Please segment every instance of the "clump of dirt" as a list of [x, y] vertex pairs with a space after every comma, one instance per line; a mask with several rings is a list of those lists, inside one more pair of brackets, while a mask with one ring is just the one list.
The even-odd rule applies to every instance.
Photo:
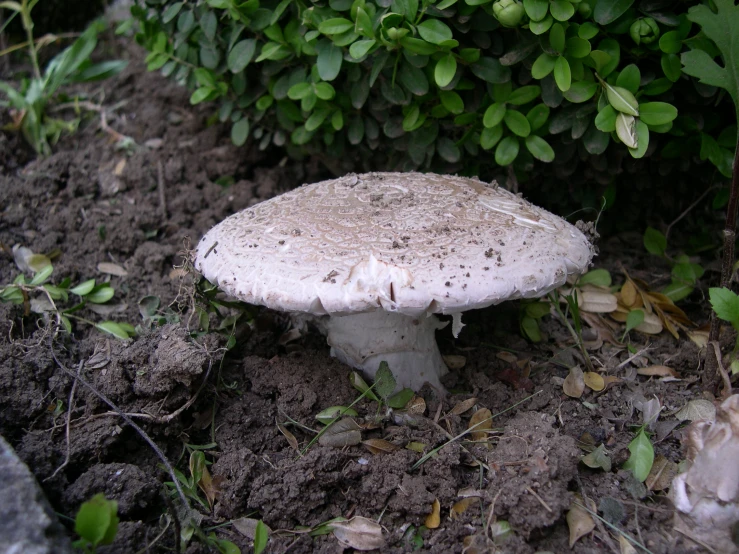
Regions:
[[[209, 124], [210, 106], [189, 106], [188, 92], [154, 74], [145, 73], [139, 50], [129, 49], [130, 68], [104, 85], [108, 126], [131, 139], [123, 151], [101, 127], [98, 112], [86, 115], [79, 133], [63, 139], [48, 159], [32, 159], [12, 135], [0, 132], [0, 237], [6, 262], [0, 265], [0, 283], [10, 283], [19, 273], [8, 250], [17, 243], [40, 253], [55, 254], [53, 281], [107, 280], [117, 293], [98, 313], [86, 309], [78, 313], [94, 321], [108, 319], [142, 325], [143, 334], [123, 343], [75, 320], [73, 334], [57, 333], [42, 316], [24, 313], [24, 306], [0, 306], [0, 431], [34, 472], [57, 511], [72, 518], [79, 504], [99, 492], [118, 500], [122, 521], [116, 542], [104, 552], [129, 554], [150, 544], [150, 552], [169, 552], [175, 547], [174, 522], [165, 530], [159, 525], [176, 516], [161, 481], [170, 481], [153, 449], [98, 393], [139, 424], [161, 451], [189, 479], [191, 452], [203, 452], [209, 465], [212, 510], [198, 508], [201, 527], [249, 552], [251, 541], [229, 522], [246, 516], [261, 519], [272, 529], [269, 552], [335, 552], [339, 545], [331, 535], [312, 536], [304, 531], [333, 518], [360, 515], [381, 522], [388, 552], [456, 552], [460, 551], [563, 552], [569, 549], [566, 516], [576, 492], [596, 503], [602, 516], [655, 553], [680, 552], [688, 541], [672, 532], [670, 504], [663, 490], [649, 490], [620, 469], [642, 415], [634, 406], [655, 396], [669, 414], [700, 394], [697, 371], [698, 349], [688, 340], [630, 334], [637, 354], [607, 345], [591, 353], [602, 374], [619, 378], [603, 391], [587, 390], [579, 400], [564, 395], [561, 385], [571, 366], [581, 362], [561, 324], [552, 317], [543, 321], [544, 343], [532, 346], [517, 334], [519, 313], [515, 305], [472, 311], [458, 340], [447, 329], [437, 335], [442, 352], [462, 357], [465, 365], [444, 378], [449, 396], [425, 387], [419, 394], [428, 406], [422, 415], [402, 416], [366, 399], [355, 403], [362, 441], [385, 441], [379, 452], [361, 443], [339, 448], [310, 443], [323, 427], [314, 417], [326, 407], [352, 404], [360, 394], [350, 385], [348, 368], [331, 357], [324, 338], [313, 331], [298, 337], [285, 316], [254, 309], [253, 318], [237, 327], [240, 343], [226, 352], [227, 333], [203, 333], [192, 310], [193, 280], [183, 272], [188, 249], [214, 224], [234, 212], [301, 184], [327, 177], [316, 161], [281, 161], [281, 153], [260, 153], [252, 143], [238, 149], [230, 143], [229, 128]], [[574, 544], [574, 553], [611, 550], [618, 537], [601, 525]], [[656, 452], [675, 464], [683, 458], [673, 423], [652, 436]], [[473, 412], [487, 407], [494, 416], [490, 436], [474, 440], [466, 433]], [[145, 326], [137, 303], [145, 296], [158, 296], [166, 325]], [[610, 471], [589, 468], [579, 462], [590, 446], [604, 444], [613, 464]], [[635, 369], [650, 364], [671, 365], [680, 380], [639, 376]], [[629, 257], [634, 274], [650, 281], [648, 262]], [[187, 552], [206, 552], [216, 547], [205, 539], [192, 541]], [[492, 536], [495, 523], [513, 529], [506, 543]], [[435, 500], [441, 507], [438, 528], [426, 528]], [[229, 313], [211, 314], [211, 328], [215, 330]], [[101, 261], [122, 268], [114, 274], [99, 271]], [[89, 382], [97, 392], [72, 379], [61, 367]], [[451, 508], [470, 495], [474, 500], [463, 510]], [[608, 265], [617, 274], [620, 250]], [[500, 346], [515, 351], [514, 360], [501, 354]], [[422, 454], [436, 453], [415, 468]], [[473, 397], [467, 411], [456, 408]], [[205, 496], [195, 483], [190, 493]]]

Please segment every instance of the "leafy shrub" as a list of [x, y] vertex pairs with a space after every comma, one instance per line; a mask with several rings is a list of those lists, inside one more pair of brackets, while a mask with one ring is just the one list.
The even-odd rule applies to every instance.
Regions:
[[295, 0], [198, 0], [194, 1], [142, 0], [131, 12], [142, 22], [137, 40], [151, 51], [146, 64], [194, 90], [190, 102], [219, 101], [219, 120], [232, 123], [232, 141], [239, 146], [251, 138], [263, 149], [273, 143], [293, 151], [325, 151], [339, 159], [351, 148], [362, 168], [430, 169], [475, 174], [511, 165], [521, 180], [534, 169], [535, 161], [559, 163], [558, 176], [564, 179], [574, 171], [574, 160], [586, 158], [605, 183], [614, 177], [613, 159], [620, 167], [629, 159], [657, 154], [671, 169], [694, 157], [710, 161], [728, 177], [737, 132], [733, 117], [725, 117], [732, 105], [718, 88], [702, 84], [683, 73], [679, 54], [690, 49], [703, 50], [711, 59], [721, 54], [687, 17], [687, 8], [699, 2], [675, 2], [664, 0], [441, 0], [434, 4], [425, 0], [325, 0], [302, 2]]

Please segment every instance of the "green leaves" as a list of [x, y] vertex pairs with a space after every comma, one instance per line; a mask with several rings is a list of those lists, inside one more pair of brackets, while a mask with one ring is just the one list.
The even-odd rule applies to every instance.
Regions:
[[100, 493], [81, 505], [75, 519], [75, 532], [82, 538], [74, 543], [77, 548], [94, 548], [100, 545], [111, 544], [117, 535], [119, 519], [117, 513], [118, 505], [116, 501], [107, 499]]
[[739, 114], [739, 7], [731, 0], [714, 0], [718, 12], [714, 14], [708, 6], [702, 5], [692, 6], [688, 12], [688, 19], [700, 25], [704, 34], [713, 42], [720, 51], [724, 67], [719, 66], [707, 52], [699, 48], [693, 48], [680, 56], [686, 74], [696, 77], [703, 83], [725, 89], [733, 99], [735, 106]]
[[427, 42], [438, 45], [453, 38], [453, 34], [450, 28], [443, 22], [437, 19], [427, 19], [417, 26], [418, 34]]
[[435, 81], [440, 88], [446, 87], [454, 78], [457, 68], [457, 62], [452, 53], [450, 53], [438, 60], [434, 72]]
[[542, 138], [536, 135], [531, 135], [526, 137], [525, 144], [528, 151], [537, 159], [548, 164], [554, 160], [555, 154], [551, 146]]
[[667, 245], [667, 240], [663, 233], [649, 226], [644, 233], [643, 242], [645, 248], [649, 253], [660, 256], [664, 256]]
[[630, 115], [635, 116], [639, 116], [639, 105], [634, 95], [628, 90], [623, 87], [613, 86], [607, 83], [603, 83], [605, 88], [608, 100], [615, 110]]
[[316, 45], [316, 50], [318, 54], [316, 62], [318, 73], [321, 79], [329, 82], [334, 80], [338, 75], [342, 67], [343, 55], [341, 49], [331, 42], [327, 40], [320, 40]]
[[520, 147], [519, 141], [514, 136], [508, 136], [499, 142], [495, 152], [495, 162], [501, 166], [506, 166], [512, 163], [518, 155]]
[[623, 467], [632, 471], [635, 478], [640, 482], [644, 482], [647, 478], [654, 462], [654, 450], [652, 445], [643, 428], [637, 434], [635, 438], [630, 442], [628, 448], [631, 454], [628, 460], [624, 463]]
[[343, 18], [331, 18], [319, 23], [318, 30], [322, 33], [329, 35], [341, 34], [354, 28], [355, 24], [350, 20]]
[[599, 24], [604, 26], [616, 20], [628, 10], [634, 2], [634, 0], [600, 0], [596, 3], [593, 15], [594, 20]]
[[709, 297], [712, 308], [718, 318], [728, 322], [737, 330], [739, 330], [739, 295], [724, 287], [720, 288], [715, 287], [709, 289]]
[[247, 39], [237, 42], [228, 54], [227, 63], [229, 70], [233, 73], [239, 73], [245, 69], [247, 65], [251, 62], [256, 50], [257, 43], [255, 39]]

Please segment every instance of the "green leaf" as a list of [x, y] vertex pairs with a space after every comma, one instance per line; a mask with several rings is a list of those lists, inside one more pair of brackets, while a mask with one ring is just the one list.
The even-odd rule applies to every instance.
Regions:
[[520, 106], [528, 103], [539, 97], [541, 94], [541, 87], [534, 85], [528, 85], [513, 90], [506, 101], [507, 103]]
[[531, 131], [531, 128], [527, 118], [520, 112], [516, 110], [507, 110], [504, 116], [503, 120], [508, 128], [515, 134], [521, 137], [528, 137]]
[[400, 391], [392, 396], [388, 400], [388, 406], [394, 409], [403, 409], [414, 396], [414, 391], [409, 388], [405, 388]]
[[233, 73], [239, 73], [244, 70], [251, 61], [256, 51], [256, 39], [246, 39], [236, 43], [228, 54], [227, 63], [229, 70]]
[[179, 13], [183, 5], [183, 2], [175, 2], [167, 7], [162, 14], [161, 18], [163, 23], [168, 23], [173, 20]]
[[625, 331], [624, 335], [640, 325], [644, 321], [645, 317], [645, 312], [641, 309], [634, 309], [629, 312], [626, 319], [625, 327]]
[[412, 37], [407, 37], [407, 36], [400, 39], [400, 43], [404, 50], [410, 51], [410, 52], [424, 56], [428, 56], [433, 54], [439, 50], [439, 47], [423, 40]]
[[349, 52], [353, 59], [359, 59], [365, 56], [374, 45], [376, 44], [376, 40], [372, 39], [367, 40], [359, 40], [350, 45]]
[[531, 71], [533, 79], [541, 80], [553, 71], [557, 57], [543, 52], [536, 60], [533, 65]]
[[539, 21], [531, 21], [529, 24], [529, 29], [534, 35], [539, 36], [549, 31], [555, 21], [551, 15], [547, 15], [543, 20]]
[[525, 138], [525, 143], [527, 150], [531, 153], [533, 157], [540, 161], [548, 163], [553, 161], [555, 156], [554, 150], [552, 148], [544, 139], [536, 135], [530, 135]]
[[307, 96], [313, 92], [313, 88], [310, 83], [306, 82], [301, 82], [295, 84], [288, 89], [287, 95], [289, 99], [295, 100], [299, 100]]
[[439, 97], [443, 106], [452, 114], [461, 114], [464, 110], [464, 103], [460, 95], [453, 91], [440, 91]]
[[608, 456], [604, 445], [602, 443], [594, 450], [580, 459], [585, 465], [593, 469], [602, 469], [607, 472], [610, 472], [612, 468], [612, 463], [610, 457]]
[[565, 92], [570, 89], [572, 82], [571, 69], [569, 63], [565, 57], [558, 57], [555, 63], [554, 70], [554, 76], [555, 82], [560, 91]]
[[292, 54], [288, 47], [276, 42], [268, 42], [263, 45], [260, 54], [255, 61], [258, 63], [267, 60], [271, 60], [278, 61], [286, 58]]
[[597, 0], [593, 14], [593, 19], [602, 26], [607, 25], [617, 19], [627, 11], [631, 7], [635, 0]]
[[323, 82], [319, 82], [312, 87], [315, 94], [319, 99], [326, 100], [330, 100], [334, 98], [336, 93], [334, 88], [331, 84]]
[[417, 27], [418, 32], [422, 39], [433, 44], [439, 44], [447, 40], [453, 39], [453, 34], [450, 28], [440, 20], [431, 18], [423, 21]]
[[547, 121], [549, 117], [550, 111], [549, 107], [542, 103], [535, 106], [526, 114], [527, 119], [529, 122], [532, 131], [535, 131], [542, 127]]
[[550, 5], [550, 11], [554, 19], [562, 22], [567, 21], [575, 14], [575, 8], [568, 0], [553, 0]]
[[502, 65], [499, 60], [491, 57], [482, 57], [479, 61], [469, 66], [470, 69], [475, 76], [489, 83], [498, 84], [509, 82], [511, 78], [511, 69]]
[[731, 0], [716, 0], [717, 13], [713, 13], [709, 7], [704, 5], [693, 5], [688, 12], [688, 19], [700, 25], [704, 34], [713, 41], [720, 51], [724, 67], [719, 66], [705, 50], [693, 49], [681, 55], [681, 60], [684, 66], [683, 71], [688, 75], [699, 78], [700, 82], [725, 89], [733, 99], [735, 108], [739, 109], [739, 7]]
[[518, 139], [513, 136], [506, 137], [498, 143], [495, 153], [495, 160], [498, 165], [503, 166], [507, 166], [513, 163], [519, 152], [520, 146]]
[[88, 294], [92, 291], [95, 286], [95, 279], [92, 279], [85, 281], [74, 287], [70, 289], [70, 292], [76, 295], [80, 296], [84, 296]]
[[552, 25], [549, 35], [549, 40], [551, 48], [556, 52], [560, 54], [563, 54], [566, 46], [565, 33], [564, 27], [560, 23], [556, 23]]
[[318, 109], [312, 113], [310, 117], [306, 120], [305, 125], [306, 131], [311, 132], [316, 130], [321, 126], [328, 116], [330, 109]]
[[245, 117], [236, 122], [232, 127], [231, 132], [231, 137], [232, 143], [236, 146], [242, 146], [246, 141], [249, 135], [250, 128], [250, 124], [248, 119]]
[[682, 70], [680, 57], [675, 54], [663, 54], [661, 58], [661, 65], [663, 72], [668, 79], [673, 82], [677, 82], [682, 74]]
[[331, 42], [325, 39], [317, 42], [316, 46], [316, 50], [318, 54], [316, 62], [318, 73], [322, 80], [329, 82], [334, 80], [338, 75], [342, 67], [343, 55], [342, 50]]
[[567, 39], [566, 42], [565, 54], [573, 58], [578, 59], [587, 57], [591, 51], [591, 45], [589, 41], [576, 36]]
[[588, 101], [594, 96], [598, 89], [598, 84], [590, 81], [579, 81], [572, 83], [569, 89], [562, 94], [569, 102], [576, 103], [582, 103]]
[[47, 282], [53, 271], [53, 265], [47, 265], [33, 275], [33, 278], [29, 284], [32, 286], [38, 286], [43, 284]]
[[630, 443], [628, 447], [631, 454], [628, 460], [624, 463], [623, 468], [631, 470], [635, 478], [640, 482], [644, 482], [647, 478], [651, 470], [654, 460], [654, 449], [643, 428]]
[[622, 87], [616, 86], [612, 86], [608, 83], [604, 83], [608, 100], [611, 105], [618, 111], [633, 116], [639, 116], [639, 106], [638, 102], [632, 93], [628, 90]]
[[661, 51], [667, 54], [678, 54], [682, 49], [682, 42], [680, 34], [676, 31], [669, 31], [661, 36], [659, 40], [659, 46]]
[[389, 397], [394, 391], [397, 383], [395, 378], [386, 361], [381, 361], [379, 367], [375, 375], [375, 385], [374, 390], [376, 394], [386, 402]]
[[90, 302], [96, 304], [101, 304], [106, 302], [110, 300], [114, 295], [115, 290], [106, 283], [103, 283], [93, 288], [91, 292], [84, 296], [85, 299]]
[[660, 256], [664, 256], [667, 245], [667, 241], [665, 235], [656, 229], [648, 227], [644, 234], [643, 243], [647, 251], [652, 254]]
[[612, 279], [609, 271], [605, 269], [599, 268], [590, 271], [580, 277], [578, 281], [579, 285], [591, 284], [596, 286], [605, 287], [610, 287], [612, 283]]
[[639, 108], [640, 116], [641, 121], [642, 121], [649, 126], [655, 125], [656, 126], [665, 124], [673, 121], [678, 115], [677, 109], [672, 104], [661, 102], [650, 102], [648, 103], [642, 103]]
[[480, 146], [485, 150], [490, 150], [499, 142], [502, 137], [503, 133], [503, 129], [502, 125], [498, 125], [491, 128], [485, 128], [481, 131], [480, 138]]
[[216, 90], [209, 87], [201, 87], [192, 92], [190, 99], [190, 103], [195, 105], [208, 100], [211, 95], [215, 94]]
[[626, 89], [633, 94], [637, 94], [641, 79], [641, 74], [639, 68], [634, 64], [630, 64], [621, 71], [616, 81], [616, 85]]
[[618, 113], [609, 103], [598, 113], [594, 121], [596, 128], [603, 132], [610, 133], [616, 131], [616, 120]]
[[461, 152], [458, 146], [450, 139], [446, 137], [440, 137], [436, 144], [438, 154], [447, 162], [454, 163], [458, 162], [461, 158]]
[[549, 10], [549, 0], [523, 0], [524, 9], [529, 18], [533, 21], [537, 22], [543, 20], [546, 16]]
[[129, 334], [126, 331], [121, 325], [115, 322], [111, 321], [105, 321], [100, 323], [96, 323], [95, 326], [97, 329], [108, 334], [112, 335], [117, 338], [123, 340], [130, 338]]
[[423, 96], [427, 94], [429, 90], [429, 83], [424, 71], [409, 64], [403, 64], [402, 68], [399, 72], [397, 78], [401, 85], [402, 85], [413, 94], [419, 96]]
[[711, 305], [717, 317], [728, 322], [735, 328], [739, 328], [739, 295], [724, 287], [720, 288], [714, 287], [709, 289], [709, 297]]
[[620, 44], [614, 39], [607, 38], [601, 41], [598, 46], [598, 50], [604, 53], [608, 56], [608, 60], [598, 69], [600, 76], [605, 79], [607, 76], [617, 68], [620, 62]]
[[265, 551], [267, 544], [268, 540], [269, 532], [267, 527], [262, 520], [259, 520], [255, 528], [254, 539], [254, 554], [261, 554]]
[[599, 27], [595, 25], [590, 22], [582, 23], [578, 29], [578, 36], [583, 39], [589, 40], [595, 37], [600, 31]]
[[331, 18], [321, 22], [318, 27], [319, 31], [324, 34], [331, 35], [340, 34], [350, 30], [354, 29], [355, 25], [352, 21], [344, 18]]
[[642, 121], [638, 119], [636, 122], [635, 129], [637, 140], [637, 148], [629, 148], [629, 152], [632, 157], [638, 159], [644, 156], [649, 145], [649, 127]]
[[438, 60], [434, 72], [435, 80], [438, 86], [442, 88], [448, 85], [453, 79], [455, 75], [457, 67], [457, 61], [451, 53]]
[[103, 494], [99, 493], [86, 502], [82, 504], [75, 518], [75, 532], [86, 541], [94, 547], [112, 543], [117, 532], [119, 520], [117, 515], [118, 505], [116, 501], [106, 499]]

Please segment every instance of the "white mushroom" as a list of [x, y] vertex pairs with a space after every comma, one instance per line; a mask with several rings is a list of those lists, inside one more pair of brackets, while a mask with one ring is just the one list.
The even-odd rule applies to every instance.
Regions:
[[739, 546], [732, 537], [739, 523], [739, 395], [732, 395], [722, 403], [717, 412], [715, 422], [703, 420], [694, 422], [688, 427], [685, 443], [687, 460], [692, 463], [689, 469], [676, 477], [673, 481], [670, 494], [675, 505], [675, 527], [690, 537], [696, 539], [722, 553], [739, 552]]
[[561, 219], [496, 186], [471, 178], [419, 173], [372, 173], [345, 177], [304, 186], [230, 216], [206, 234], [196, 249], [196, 269], [227, 293], [241, 300], [279, 310], [329, 316], [325, 327], [333, 355], [373, 377], [381, 361], [387, 361], [399, 384], [417, 390], [426, 382], [440, 388], [439, 378], [447, 371], [435, 342], [435, 331], [443, 326], [432, 313], [452, 314], [455, 337], [462, 327], [460, 314], [467, 310], [489, 306], [509, 299], [538, 297], [565, 283], [567, 275], [584, 272], [594, 254], [590, 243], [578, 229]]

